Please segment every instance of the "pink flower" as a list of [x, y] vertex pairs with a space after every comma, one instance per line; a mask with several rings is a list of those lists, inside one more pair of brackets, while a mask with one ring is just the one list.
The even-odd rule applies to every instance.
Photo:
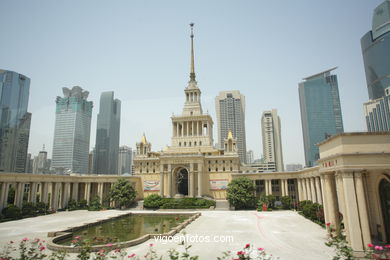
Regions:
[[25, 238], [22, 239], [23, 242], [25, 242], [29, 240], [26, 236]]
[[326, 224], [327, 228], [328, 227], [332, 224], [328, 222]]
[[74, 238], [77, 240], [81, 239], [80, 238], [80, 236], [75, 236]]
[[128, 258], [132, 258], [136, 256], [136, 254], [134, 253], [130, 255], [128, 255]]
[[383, 251], [383, 247], [381, 246], [375, 246], [375, 250], [381, 251], [382, 249]]
[[384, 248], [390, 248], [390, 245], [385, 245]]
[[151, 247], [153, 247], [155, 245], [151, 243], [151, 244], [148, 245]]
[[245, 245], [245, 249], [250, 247], [250, 244], [249, 243]]
[[108, 247], [112, 247], [114, 245], [111, 243], [109, 243], [105, 245]]
[[44, 246], [42, 246], [38, 248], [40, 249], [38, 250], [42, 251], [46, 249]]
[[103, 249], [99, 250], [99, 253], [104, 253], [105, 251], [106, 250]]
[[263, 248], [258, 248], [259, 251], [263, 251], [265, 249]]
[[78, 242], [77, 240], [73, 240], [70, 242], [74, 244]]
[[244, 255], [244, 252], [243, 251], [239, 251], [238, 250], [237, 255]]
[[374, 247], [374, 245], [370, 243], [366, 246], [368, 246], [370, 248]]

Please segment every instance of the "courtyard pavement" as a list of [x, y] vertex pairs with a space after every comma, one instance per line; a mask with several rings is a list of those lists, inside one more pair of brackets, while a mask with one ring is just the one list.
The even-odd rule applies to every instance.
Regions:
[[[257, 212], [253, 211], [216, 211], [207, 210], [201, 211], [202, 215], [186, 228], [187, 239], [194, 242], [189, 242], [192, 246], [189, 251], [193, 255], [199, 255], [201, 259], [215, 259], [225, 251], [239, 251], [248, 243], [256, 247], [265, 248], [266, 252], [283, 260], [303, 260], [308, 259], [325, 260], [332, 259], [333, 250], [325, 245], [327, 235], [325, 229], [292, 211]], [[1, 247], [11, 240], [18, 241], [25, 237], [47, 239], [47, 233], [51, 231], [58, 231], [73, 226], [130, 212], [139, 212], [134, 210], [121, 211], [113, 210], [94, 212], [83, 210], [67, 212], [60, 212], [50, 215], [42, 216], [14, 221], [0, 223], [0, 243]], [[182, 252], [183, 246], [177, 246], [177, 242], [156, 241], [155, 239], [151, 239], [142, 244], [126, 249], [129, 254], [134, 253], [142, 257], [148, 250], [149, 244], [153, 244], [159, 255], [168, 256], [167, 251], [172, 247]]]

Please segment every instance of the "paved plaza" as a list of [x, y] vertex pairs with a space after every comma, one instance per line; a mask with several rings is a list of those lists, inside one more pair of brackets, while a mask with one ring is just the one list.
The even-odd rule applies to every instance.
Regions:
[[[190, 250], [191, 254], [200, 256], [200, 259], [216, 259], [217, 256], [221, 256], [222, 252], [230, 250], [234, 251], [241, 250], [248, 243], [257, 247], [265, 248], [267, 252], [283, 260], [326, 259], [331, 259], [333, 255], [333, 250], [325, 246], [327, 235], [325, 229], [292, 211], [257, 212], [253, 211], [206, 211], [201, 211], [202, 216], [186, 227], [187, 239], [194, 241]], [[3, 245], [11, 240], [18, 241], [25, 237], [47, 239], [47, 232], [61, 230], [71, 226], [75, 226], [96, 220], [127, 213], [131, 211], [110, 210], [95, 212], [80, 210], [69, 212], [60, 212], [50, 215], [0, 223], [0, 244]], [[147, 252], [149, 244], [153, 244], [158, 253], [167, 256], [166, 251], [171, 248], [181, 249], [175, 242], [161, 242], [152, 239], [142, 244], [126, 249], [128, 253], [133, 253], [142, 256]], [[211, 240], [208, 243], [200, 240]]]

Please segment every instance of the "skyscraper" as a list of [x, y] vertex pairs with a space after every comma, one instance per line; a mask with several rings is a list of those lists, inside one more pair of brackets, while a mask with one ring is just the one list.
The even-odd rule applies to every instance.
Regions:
[[367, 128], [368, 131], [390, 131], [390, 107], [389, 94], [386, 95], [386, 88], [389, 92], [390, 82], [390, 5], [390, 1], [387, 0], [375, 8], [372, 21], [372, 30], [366, 33], [361, 40], [361, 45], [364, 63], [367, 84], [369, 99], [364, 105]]
[[319, 151], [317, 144], [332, 135], [343, 132], [343, 124], [338, 87], [337, 76], [330, 72], [337, 68], [333, 68], [319, 73], [303, 79], [304, 81], [299, 84], [299, 93], [301, 116], [306, 166], [310, 167], [314, 166], [319, 158]]
[[49, 165], [47, 156], [47, 152], [44, 149], [44, 145], [42, 151], [39, 152], [38, 156], [35, 156], [33, 162], [33, 169], [32, 173], [35, 174], [44, 174], [49, 173]]
[[30, 79], [23, 75], [12, 71], [0, 70], [0, 172], [25, 172], [31, 120], [31, 113], [27, 112], [28, 103], [29, 97]]
[[71, 172], [84, 174], [88, 172], [88, 162], [90, 135], [90, 130], [93, 104], [92, 101], [87, 101], [89, 93], [78, 86], [75, 86], [71, 89], [67, 88], [63, 88], [64, 97], [56, 97], [56, 115], [53, 148], [52, 161], [51, 167], [58, 173], [67, 173]]
[[263, 152], [265, 163], [275, 163], [276, 167], [276, 171], [284, 171], [283, 156], [282, 150], [281, 133], [281, 127], [280, 118], [277, 114], [277, 109], [273, 109], [270, 111], [264, 111], [262, 115], [261, 121], [262, 129]]
[[246, 154], [246, 164], [252, 164], [254, 161], [254, 155], [252, 150], [248, 150]]
[[132, 164], [132, 157], [133, 153], [131, 148], [127, 146], [122, 146], [119, 148], [118, 165], [118, 173], [119, 175], [126, 174], [131, 174]]
[[114, 99], [114, 92], [112, 91], [101, 93], [99, 112], [97, 119], [96, 141], [94, 159], [94, 171], [98, 174], [118, 174], [118, 163], [119, 141], [120, 125], [121, 105], [121, 101], [117, 99]]
[[241, 163], [246, 163], [246, 146], [245, 123], [245, 99], [244, 95], [241, 95], [239, 91], [234, 90], [232, 91], [226, 91], [220, 92], [218, 96], [215, 98], [216, 110], [217, 121], [218, 127], [218, 144], [222, 145], [230, 129], [232, 131], [233, 135], [237, 140], [237, 144], [238, 152], [240, 159]]

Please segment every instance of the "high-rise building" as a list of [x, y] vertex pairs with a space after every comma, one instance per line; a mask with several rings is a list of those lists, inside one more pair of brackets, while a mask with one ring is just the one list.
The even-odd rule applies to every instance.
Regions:
[[245, 123], [245, 96], [241, 94], [236, 90], [231, 91], [226, 91], [220, 92], [218, 96], [215, 98], [216, 112], [218, 128], [218, 145], [224, 144], [224, 140], [228, 134], [230, 129], [237, 140], [237, 148], [241, 163], [246, 163], [246, 146]]
[[118, 164], [119, 142], [120, 125], [121, 105], [121, 101], [117, 99], [114, 99], [114, 92], [112, 91], [101, 93], [99, 112], [97, 119], [96, 141], [95, 145], [94, 164], [94, 172], [98, 174], [118, 174]]
[[303, 169], [303, 168], [302, 164], [286, 164], [286, 171], [298, 171]]
[[30, 80], [29, 78], [21, 74], [12, 71], [0, 70], [0, 172], [26, 172], [26, 165], [31, 119], [31, 113], [27, 112], [29, 96]]
[[305, 163], [308, 168], [314, 166], [319, 158], [319, 150], [317, 144], [324, 140], [332, 135], [343, 132], [343, 124], [338, 87], [337, 76], [330, 72], [337, 68], [333, 68], [319, 73], [303, 79], [304, 81], [299, 84], [299, 93], [301, 116], [303, 136], [305, 157]]
[[32, 173], [33, 159], [32, 160], [31, 155], [29, 152], [27, 155], [26, 161], [25, 172], [28, 173]]
[[79, 173], [86, 174], [88, 171], [88, 162], [90, 135], [90, 131], [93, 103], [92, 101], [87, 101], [89, 93], [78, 86], [75, 86], [71, 89], [67, 88], [63, 88], [64, 97], [56, 97], [56, 115], [53, 147], [52, 162], [51, 166], [57, 174], [69, 173]]
[[284, 171], [283, 156], [282, 150], [281, 131], [281, 125], [280, 118], [277, 114], [277, 109], [271, 109], [273, 110], [263, 112], [261, 120], [262, 130], [263, 152], [265, 163], [275, 163], [276, 167], [276, 171]]
[[131, 174], [132, 166], [132, 157], [133, 153], [131, 148], [127, 146], [122, 146], [119, 148], [118, 165], [118, 174], [120, 175], [127, 174]]
[[390, 105], [389, 101], [390, 73], [390, 1], [387, 0], [375, 8], [372, 21], [372, 30], [366, 33], [361, 40], [361, 45], [364, 63], [369, 100], [364, 106], [367, 128], [368, 132], [379, 131], [390, 131]]
[[49, 167], [50, 167], [48, 162], [47, 153], [44, 149], [44, 145], [42, 151], [39, 152], [38, 156], [35, 156], [33, 162], [33, 169], [32, 173], [35, 174], [45, 174], [49, 173]]
[[252, 150], [248, 150], [246, 154], [246, 164], [252, 164], [254, 161], [254, 155]]
[[91, 174], [95, 172], [94, 169], [94, 160], [95, 148], [93, 148], [92, 151], [89, 152], [88, 161], [88, 173]]

